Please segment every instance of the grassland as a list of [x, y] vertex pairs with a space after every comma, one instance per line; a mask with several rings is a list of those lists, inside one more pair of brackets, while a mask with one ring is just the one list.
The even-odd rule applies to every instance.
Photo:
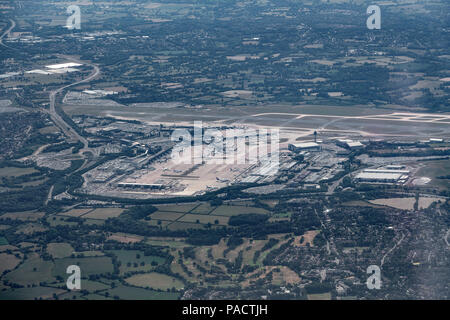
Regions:
[[117, 297], [121, 299], [130, 300], [176, 300], [180, 295], [179, 293], [169, 292], [161, 292], [153, 290], [149, 290], [142, 288], [125, 286], [121, 285], [107, 291], [106, 291], [110, 297]]
[[30, 211], [27, 211], [23, 212], [18, 212], [6, 213], [0, 216], [0, 219], [6, 219], [8, 218], [13, 220], [30, 221], [36, 221], [41, 218], [45, 215], [43, 212]]
[[[407, 198], [390, 198], [370, 200], [369, 202], [378, 205], [382, 205], [404, 210], [413, 210], [416, 199], [412, 197]], [[420, 197], [418, 203], [418, 209], [428, 208], [433, 202], [435, 202], [441, 199], [437, 198], [430, 198]]]
[[1, 274], [6, 270], [12, 270], [20, 263], [21, 259], [17, 258], [15, 255], [4, 253], [0, 253], [0, 274]]
[[243, 214], [257, 213], [258, 214], [266, 214], [270, 213], [266, 210], [261, 208], [252, 207], [238, 206], [230, 206], [222, 205], [210, 213], [210, 215], [225, 216], [231, 216]]
[[136, 250], [112, 250], [107, 252], [109, 252], [114, 254], [120, 262], [120, 273], [124, 274], [128, 272], [134, 272], [149, 271], [153, 269], [158, 265], [162, 264], [165, 260], [164, 258], [156, 256], [145, 256], [144, 252]]
[[81, 258], [71, 258], [55, 259], [55, 266], [51, 273], [55, 276], [60, 276], [64, 278], [66, 277], [66, 271], [67, 267], [71, 265], [75, 265], [79, 266], [82, 271], [82, 277], [87, 277], [90, 275], [97, 275], [107, 273], [113, 273], [113, 268], [111, 258], [107, 257], [85, 257]]
[[428, 177], [432, 179], [429, 184], [440, 188], [446, 190], [450, 190], [450, 179], [440, 179], [437, 177], [443, 176], [445, 172], [450, 172], [450, 160], [446, 160], [430, 161], [423, 162], [424, 167], [417, 172], [417, 176], [423, 176]]
[[210, 223], [211, 224], [216, 224], [216, 222], [220, 225], [227, 225], [228, 223], [229, 217], [225, 216], [202, 215], [200, 215], [202, 214], [186, 214], [181, 218], [177, 221], [184, 222], [188, 222], [206, 224]]
[[125, 209], [115, 208], [100, 208], [89, 212], [81, 217], [85, 218], [96, 219], [101, 220], [105, 220], [109, 218], [111, 218], [118, 217], [124, 210]]
[[174, 221], [178, 219], [184, 215], [184, 213], [175, 212], [165, 211], [158, 211], [153, 213], [152, 212], [151, 217], [152, 219], [161, 220]]
[[157, 206], [158, 209], [162, 211], [168, 211], [184, 213], [188, 212], [198, 206], [198, 204], [182, 204], [178, 205], [163, 205]]
[[33, 168], [28, 168], [8, 167], [2, 167], [4, 168], [0, 168], [0, 177], [17, 177], [30, 174], [40, 172]]
[[1, 292], [0, 296], [0, 300], [26, 300], [41, 299], [39, 298], [46, 299], [51, 299], [54, 295], [58, 295], [65, 292], [63, 290], [50, 287], [46, 287], [36, 286], [38, 287], [24, 288], [12, 289]]
[[183, 282], [173, 277], [163, 274], [152, 272], [153, 273], [138, 274], [128, 278], [124, 280], [133, 286], [146, 287], [154, 289], [165, 290], [174, 288], [177, 290], [182, 289], [184, 286]]
[[47, 252], [54, 258], [65, 258], [70, 256], [75, 251], [71, 245], [67, 243], [49, 243], [47, 246]]
[[331, 300], [331, 293], [329, 292], [328, 293], [312, 294], [307, 294], [308, 300]]
[[5, 279], [11, 282], [26, 286], [27, 285], [38, 284], [42, 282], [51, 282], [55, 280], [52, 274], [53, 263], [50, 261], [45, 261], [37, 256], [33, 256], [28, 259], [16, 269], [11, 272], [6, 274], [4, 278]]

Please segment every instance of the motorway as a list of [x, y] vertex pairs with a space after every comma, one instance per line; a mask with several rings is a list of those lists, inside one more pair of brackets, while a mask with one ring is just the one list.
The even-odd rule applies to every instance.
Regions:
[[[83, 137], [62, 118], [57, 112], [55, 107], [56, 103], [56, 96], [64, 90], [70, 87], [83, 83], [88, 82], [94, 79], [100, 74], [100, 70], [98, 66], [86, 62], [80, 61], [68, 56], [59, 55], [60, 58], [63, 58], [73, 62], [87, 65], [92, 67], [93, 71], [87, 78], [51, 91], [49, 95], [50, 103], [50, 107], [48, 113], [51, 119], [64, 133], [69, 139], [81, 142], [83, 144], [83, 148], [79, 150], [78, 154], [85, 159], [83, 165], [77, 170], [75, 172], [83, 169], [87, 167], [91, 161], [88, 157], [85, 157], [85, 154], [87, 152], [91, 153], [94, 159], [95, 154], [92, 149], [89, 148], [88, 141]], [[51, 186], [45, 204], [51, 201], [53, 192], [54, 186]]]
[[18, 50], [17, 49], [10, 47], [4, 44], [3, 41], [4, 37], [10, 34], [11, 31], [15, 28], [16, 24], [14, 20], [10, 19], [11, 24], [10, 28], [7, 29], [0, 37], [0, 45], [9, 49], [16, 50]]
[[78, 141], [83, 144], [83, 148], [79, 152], [80, 156], [85, 152], [91, 152], [94, 156], [94, 152], [89, 148], [87, 140], [76, 132], [76, 130], [69, 125], [57, 112], [55, 108], [56, 100], [56, 96], [64, 90], [72, 86], [91, 81], [99, 75], [100, 71], [99, 67], [93, 64], [88, 63], [80, 61], [70, 57], [65, 56], [61, 56], [61, 57], [76, 63], [84, 64], [90, 66], [94, 69], [88, 77], [84, 79], [57, 89], [50, 92], [49, 96], [50, 102], [49, 114], [52, 120], [64, 133], [69, 139]]

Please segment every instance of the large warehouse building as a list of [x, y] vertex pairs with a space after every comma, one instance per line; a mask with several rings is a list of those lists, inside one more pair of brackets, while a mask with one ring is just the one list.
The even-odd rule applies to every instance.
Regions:
[[407, 170], [403, 170], [381, 169], [366, 169], [356, 175], [355, 179], [360, 182], [365, 182], [386, 183], [404, 183], [408, 179], [409, 171]]

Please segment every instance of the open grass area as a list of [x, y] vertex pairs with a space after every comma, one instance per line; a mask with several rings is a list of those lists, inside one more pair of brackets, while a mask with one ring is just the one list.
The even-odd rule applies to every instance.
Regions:
[[54, 258], [65, 258], [70, 256], [75, 251], [73, 247], [68, 243], [49, 243], [47, 246], [47, 252]]
[[88, 279], [82, 279], [81, 282], [81, 286], [82, 290], [86, 290], [92, 293], [96, 291], [108, 289], [110, 288], [110, 286], [106, 284], [96, 281], [86, 280]]
[[105, 222], [105, 220], [101, 219], [92, 219], [86, 218], [88, 219], [84, 219], [83, 223], [86, 225], [103, 225]]
[[92, 211], [93, 210], [88, 208], [86, 209], [73, 209], [65, 212], [59, 213], [59, 215], [73, 217], [79, 217], [89, 212], [90, 211]]
[[0, 237], [0, 245], [8, 245], [9, 243], [5, 237]]
[[198, 204], [181, 204], [177, 205], [160, 205], [156, 206], [159, 210], [164, 211], [168, 211], [184, 213], [188, 212], [198, 206]]
[[317, 294], [308, 294], [307, 296], [308, 300], [331, 300], [331, 293], [329, 292], [325, 293]]
[[15, 255], [4, 253], [0, 253], [0, 274], [1, 274], [6, 270], [12, 270], [20, 263], [21, 259], [17, 258]]
[[153, 273], [137, 274], [125, 279], [126, 282], [134, 286], [144, 287], [148, 287], [153, 289], [157, 289], [164, 290], [175, 288], [177, 290], [182, 289], [184, 286], [183, 282], [173, 277], [164, 274], [152, 272]]
[[421, 163], [425, 166], [419, 170], [416, 175], [431, 178], [431, 181], [426, 185], [431, 185], [446, 190], [450, 189], [450, 179], [440, 179], [437, 177], [447, 175], [446, 173], [450, 172], [450, 161], [448, 158], [447, 160], [427, 161]]
[[203, 203], [194, 209], [190, 211], [192, 212], [190, 213], [197, 214], [208, 214], [212, 212], [216, 207], [214, 206], [212, 206], [208, 203]]
[[39, 223], [25, 223], [27, 224], [20, 225], [17, 229], [15, 233], [18, 234], [32, 235], [36, 233], [44, 232], [45, 231], [49, 229], [43, 225]]
[[157, 220], [142, 220], [143, 222], [151, 226], [163, 227], [163, 228], [170, 224], [173, 221]]
[[52, 299], [54, 294], [57, 295], [61, 294], [65, 292], [64, 290], [55, 288], [37, 286], [39, 287], [22, 288], [6, 290], [1, 292], [0, 296], [0, 300], [32, 300], [41, 298], [45, 300], [46, 299]]
[[36, 255], [29, 258], [15, 270], [5, 275], [4, 279], [24, 286], [34, 284], [38, 284], [42, 282], [51, 282], [55, 280], [54, 276], [52, 274], [53, 263], [50, 261], [45, 261]]
[[103, 220], [110, 218], [118, 217], [124, 210], [125, 209], [117, 208], [98, 208], [82, 216], [83, 218], [87, 218]]
[[40, 172], [33, 168], [28, 168], [8, 167], [2, 167], [4, 168], [0, 168], [0, 177], [16, 177], [33, 173]]
[[167, 226], [168, 229], [173, 231], [176, 230], [199, 229], [201, 229], [205, 228], [205, 225], [198, 223], [177, 222], [173, 222]]
[[209, 223], [213, 225], [215, 224], [222, 225], [227, 225], [228, 223], [229, 217], [225, 216], [201, 215], [203, 214], [186, 214], [181, 218], [177, 221], [184, 222], [199, 223], [203, 224], [207, 224]]
[[144, 237], [136, 235], [121, 233], [113, 233], [115, 234], [111, 234], [108, 238], [108, 240], [112, 240], [117, 241], [123, 243], [134, 243], [142, 241], [144, 238]]
[[16, 212], [6, 213], [0, 216], [0, 219], [6, 219], [8, 218], [13, 220], [30, 221], [35, 221], [41, 218], [46, 214], [42, 212], [28, 211], [24, 211], [26, 212]]
[[123, 274], [127, 272], [148, 271], [152, 270], [158, 265], [162, 264], [166, 260], [162, 257], [156, 256], [145, 256], [143, 251], [135, 250], [112, 250], [107, 252], [109, 252], [114, 254], [121, 263], [120, 268], [120, 273]]
[[66, 271], [68, 266], [73, 265], [79, 266], [82, 271], [82, 277], [87, 277], [90, 275], [96, 275], [108, 273], [113, 273], [113, 267], [112, 262], [110, 257], [86, 257], [82, 258], [71, 258], [55, 259], [55, 266], [51, 273], [55, 276], [60, 276], [67, 279]]
[[46, 220], [50, 225], [52, 227], [58, 226], [62, 225], [62, 226], [66, 225], [73, 226], [77, 225], [79, 223], [72, 221], [68, 221], [69, 217], [64, 217], [56, 215], [53, 215], [48, 217], [47, 216]]
[[147, 244], [155, 246], [167, 247], [174, 248], [182, 248], [190, 245], [187, 244], [187, 243], [182, 240], [178, 240], [172, 239], [174, 240], [163, 239], [165, 238], [158, 239], [154, 238], [156, 239], [148, 239], [146, 242]]
[[222, 205], [210, 213], [210, 215], [227, 216], [231, 216], [243, 214], [248, 214], [252, 213], [261, 214], [266, 214], [270, 213], [266, 210], [261, 208], [252, 207], [240, 206], [232, 206]]
[[152, 221], [154, 219], [159, 220], [157, 219], [161, 220], [174, 221], [178, 219], [184, 215], [184, 213], [173, 212], [167, 211], [157, 211], [151, 214]]
[[109, 297], [116, 297], [120, 299], [129, 300], [177, 300], [181, 294], [174, 292], [160, 292], [153, 290], [149, 290], [140, 288], [121, 285], [107, 291]]
[[[378, 205], [382, 205], [404, 210], [413, 210], [416, 199], [412, 197], [406, 198], [388, 198], [371, 200], [368, 202]], [[434, 202], [441, 200], [438, 198], [419, 197], [418, 208], [421, 209], [427, 208]]]

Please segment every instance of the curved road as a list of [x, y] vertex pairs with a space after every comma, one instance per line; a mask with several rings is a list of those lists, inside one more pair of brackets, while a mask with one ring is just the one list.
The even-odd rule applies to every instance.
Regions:
[[10, 34], [11, 31], [15, 28], [16, 24], [14, 20], [10, 19], [11, 25], [11, 27], [6, 30], [0, 37], [0, 45], [5, 47], [9, 49], [16, 50], [18, 49], [13, 48], [8, 46], [3, 43], [3, 40], [5, 36]]
[[[48, 112], [52, 121], [60, 128], [69, 139], [77, 140], [83, 144], [83, 148], [79, 150], [78, 154], [82, 156], [84, 152], [90, 152], [93, 156], [95, 153], [89, 148], [87, 140], [76, 132], [57, 112], [55, 107], [56, 101], [56, 96], [64, 90], [72, 86], [91, 81], [92, 80], [99, 75], [100, 71], [99, 67], [93, 64], [88, 63], [77, 60], [71, 57], [60, 55], [60, 57], [68, 60], [74, 62], [84, 64], [90, 66], [94, 69], [90, 75], [87, 78], [51, 91], [49, 95], [50, 103], [50, 107]], [[54, 186], [51, 186], [45, 204], [52, 200]], [[90, 162], [89, 158], [86, 158], [83, 164], [77, 171], [81, 170], [87, 166]]]
[[80, 135], [67, 123], [64, 120], [57, 112], [55, 108], [56, 99], [56, 95], [58, 94], [67, 88], [72, 86], [91, 81], [99, 75], [100, 71], [99, 67], [93, 64], [88, 63], [80, 61], [70, 57], [64, 56], [60, 56], [73, 62], [80, 63], [91, 66], [95, 70], [86, 78], [77, 82], [67, 85], [55, 90], [51, 91], [49, 95], [50, 103], [49, 113], [52, 120], [65, 134], [68, 137], [74, 140], [80, 141], [85, 146], [78, 152], [81, 154], [86, 151], [90, 152], [94, 154], [88, 145], [88, 141]]

